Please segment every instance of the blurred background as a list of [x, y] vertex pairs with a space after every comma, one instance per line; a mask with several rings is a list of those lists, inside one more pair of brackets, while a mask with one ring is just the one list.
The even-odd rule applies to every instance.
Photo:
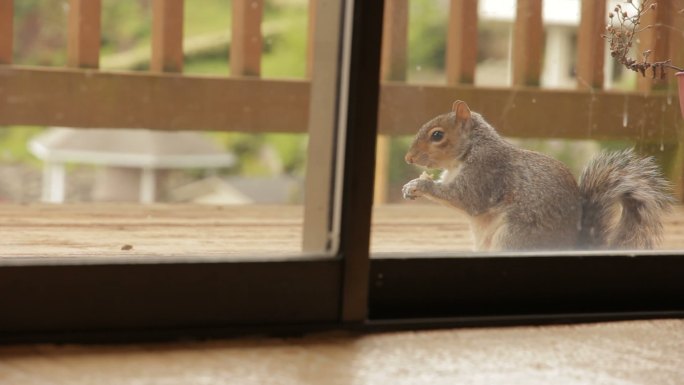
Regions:
[[[244, 203], [302, 203], [306, 161], [307, 134], [257, 134], [206, 132], [145, 134], [145, 130], [135, 130], [137, 149], [127, 143], [112, 143], [106, 132], [43, 127], [0, 126], [0, 202], [65, 201], [69, 202], [150, 200], [163, 202]], [[303, 79], [307, 76], [307, 36], [309, 4], [307, 0], [269, 0], [265, 2], [262, 26], [263, 38], [261, 77]], [[151, 0], [103, 0], [100, 69], [107, 71], [145, 71], [149, 69], [151, 53]], [[223, 0], [185, 1], [183, 73], [202, 76], [229, 76], [231, 1]], [[68, 0], [23, 0], [15, 2], [14, 65], [62, 66], [66, 63]], [[450, 2], [446, 0], [410, 0], [406, 78], [409, 83], [445, 84], [445, 50]], [[512, 28], [515, 15], [515, 0], [484, 0], [479, 2], [478, 47], [475, 85], [501, 87], [510, 86]], [[544, 59], [541, 88], [576, 88], [575, 66], [577, 31], [580, 15], [580, 0], [555, 0], [544, 5]], [[598, 149], [627, 147], [631, 143], [541, 139], [537, 140], [515, 140], [519, 145], [551, 154], [578, 172]], [[400, 202], [400, 186], [417, 175], [417, 170], [404, 164], [403, 156], [412, 137], [393, 136], [388, 147], [385, 196], [375, 198], [380, 202]], [[621, 69], [613, 60], [605, 60], [605, 89], [634, 89], [637, 76]], [[126, 163], [137, 157], [154, 157], [155, 161], [174, 166], [155, 170], [151, 176]], [[147, 197], [141, 197], [142, 185], [148, 184]], [[214, 160], [211, 167], [197, 159]], [[179, 161], [178, 155], [189, 155], [188, 159]], [[83, 137], [83, 131], [90, 131], [90, 137]], [[176, 135], [190, 135], [183, 140]]]

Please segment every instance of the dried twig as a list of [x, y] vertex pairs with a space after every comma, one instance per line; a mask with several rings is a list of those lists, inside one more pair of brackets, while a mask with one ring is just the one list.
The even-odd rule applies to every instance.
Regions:
[[611, 56], [626, 68], [639, 73], [644, 77], [649, 71], [654, 79], [658, 77], [665, 78], [667, 68], [679, 71], [684, 71], [684, 69], [672, 65], [670, 59], [662, 61], [650, 62], [649, 58], [651, 51], [647, 50], [642, 53], [640, 61], [628, 56], [635, 38], [641, 31], [654, 28], [654, 25], [641, 26], [641, 17], [647, 12], [655, 12], [657, 4], [654, 0], [642, 0], [637, 7], [632, 0], [628, 0], [625, 2], [637, 12], [632, 16], [619, 3], [609, 14], [609, 23], [606, 27], [606, 34], [602, 36], [609, 42], [610, 52]]

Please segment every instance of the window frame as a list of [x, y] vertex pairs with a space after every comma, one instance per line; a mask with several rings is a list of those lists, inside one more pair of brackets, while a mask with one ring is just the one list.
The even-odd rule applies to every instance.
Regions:
[[470, 326], [684, 316], [684, 258], [678, 253], [575, 253], [558, 255], [520, 254], [447, 258], [427, 255], [407, 255], [389, 258], [370, 258], [369, 252], [379, 92], [380, 49], [384, 1], [353, 1], [352, 36], [346, 117], [345, 152], [339, 249], [335, 257], [311, 254], [311, 259], [276, 262], [141, 262], [45, 264], [0, 260], [0, 343], [47, 341], [56, 342], [165, 340], [183, 337], [213, 337], [256, 332], [296, 332], [345, 327], [367, 330], [465, 325]]
[[357, 323], [366, 320], [365, 303], [368, 271], [372, 186], [378, 95], [379, 45], [382, 22], [382, 2], [349, 1], [343, 2], [353, 14], [350, 63], [351, 73], [347, 85], [347, 110], [339, 112], [346, 115], [345, 152], [342, 183], [339, 248], [333, 257], [322, 252], [287, 261], [269, 261], [264, 259], [248, 262], [215, 261], [198, 255], [184, 260], [122, 261], [111, 258], [93, 260], [65, 261], [0, 259], [0, 307], [5, 315], [0, 318], [0, 343], [47, 341], [57, 342], [98, 341], [124, 341], [222, 335], [253, 330], [304, 330], [338, 327], [344, 323]]
[[642, 252], [636, 255], [618, 251], [600, 252], [530, 253], [447, 257], [424, 255], [399, 258], [371, 258], [369, 298], [369, 319], [374, 326], [427, 325], [506, 325], [653, 318], [684, 317], [684, 257], [679, 253]]

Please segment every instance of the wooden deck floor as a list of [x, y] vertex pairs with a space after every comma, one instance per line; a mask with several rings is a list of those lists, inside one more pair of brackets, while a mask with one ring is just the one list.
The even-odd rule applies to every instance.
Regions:
[[[8, 205], [0, 205], [0, 256], [7, 258], [49, 257], [169, 257], [192, 256], [244, 258], [262, 255], [289, 257], [300, 253], [303, 208], [299, 206], [263, 206], [139, 205], [132, 204]], [[473, 247], [467, 221], [453, 211], [429, 204], [398, 204], [375, 207], [373, 220], [372, 253], [408, 252], [442, 252], [469, 251]], [[684, 208], [678, 206], [666, 220], [664, 242], [661, 249], [684, 250]]]

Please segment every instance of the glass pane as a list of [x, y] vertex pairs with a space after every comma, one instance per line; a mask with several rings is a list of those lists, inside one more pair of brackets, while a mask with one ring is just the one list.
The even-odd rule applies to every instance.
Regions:
[[[15, 2], [13, 22], [15, 26], [13, 63], [0, 69], [0, 237], [4, 239], [3, 257], [228, 257], [232, 260], [334, 254], [331, 244], [333, 186], [317, 183], [320, 194], [305, 194], [310, 165], [317, 165], [316, 176], [327, 174], [332, 182], [336, 128], [337, 83], [338, 59], [342, 5], [318, 10], [307, 1], [252, 1], [156, 2], [144, 1], [122, 2], [104, 0], [100, 2]], [[56, 30], [52, 45], [25, 31], [37, 22], [41, 31]], [[305, 227], [311, 240], [324, 236], [324, 241], [309, 243], [304, 251]], [[28, 67], [24, 64], [66, 66], [72, 69]], [[315, 201], [318, 212], [309, 213], [305, 224], [306, 207]], [[316, 144], [316, 151], [309, 151], [309, 141]], [[99, 25], [100, 39], [91, 29]]]
[[[681, 249], [684, 245], [678, 226], [682, 186], [680, 134], [681, 116], [677, 99], [675, 70], [667, 65], [682, 56], [675, 47], [681, 47], [681, 17], [667, 17], [678, 10], [675, 3], [661, 2], [652, 10], [649, 2], [628, 4], [618, 1], [592, 3], [575, 0], [555, 2], [533, 2], [472, 0], [453, 2], [390, 1], [386, 3], [382, 67], [382, 96], [380, 112], [372, 245], [376, 258], [402, 252], [469, 255], [473, 252], [609, 249]], [[646, 49], [648, 63], [667, 61], [655, 70], [647, 69], [645, 77], [618, 64], [601, 34], [617, 4], [628, 12], [621, 34], [626, 36], [638, 8], [643, 8], [642, 25], [657, 25], [638, 34], [629, 56], [640, 62]]]

